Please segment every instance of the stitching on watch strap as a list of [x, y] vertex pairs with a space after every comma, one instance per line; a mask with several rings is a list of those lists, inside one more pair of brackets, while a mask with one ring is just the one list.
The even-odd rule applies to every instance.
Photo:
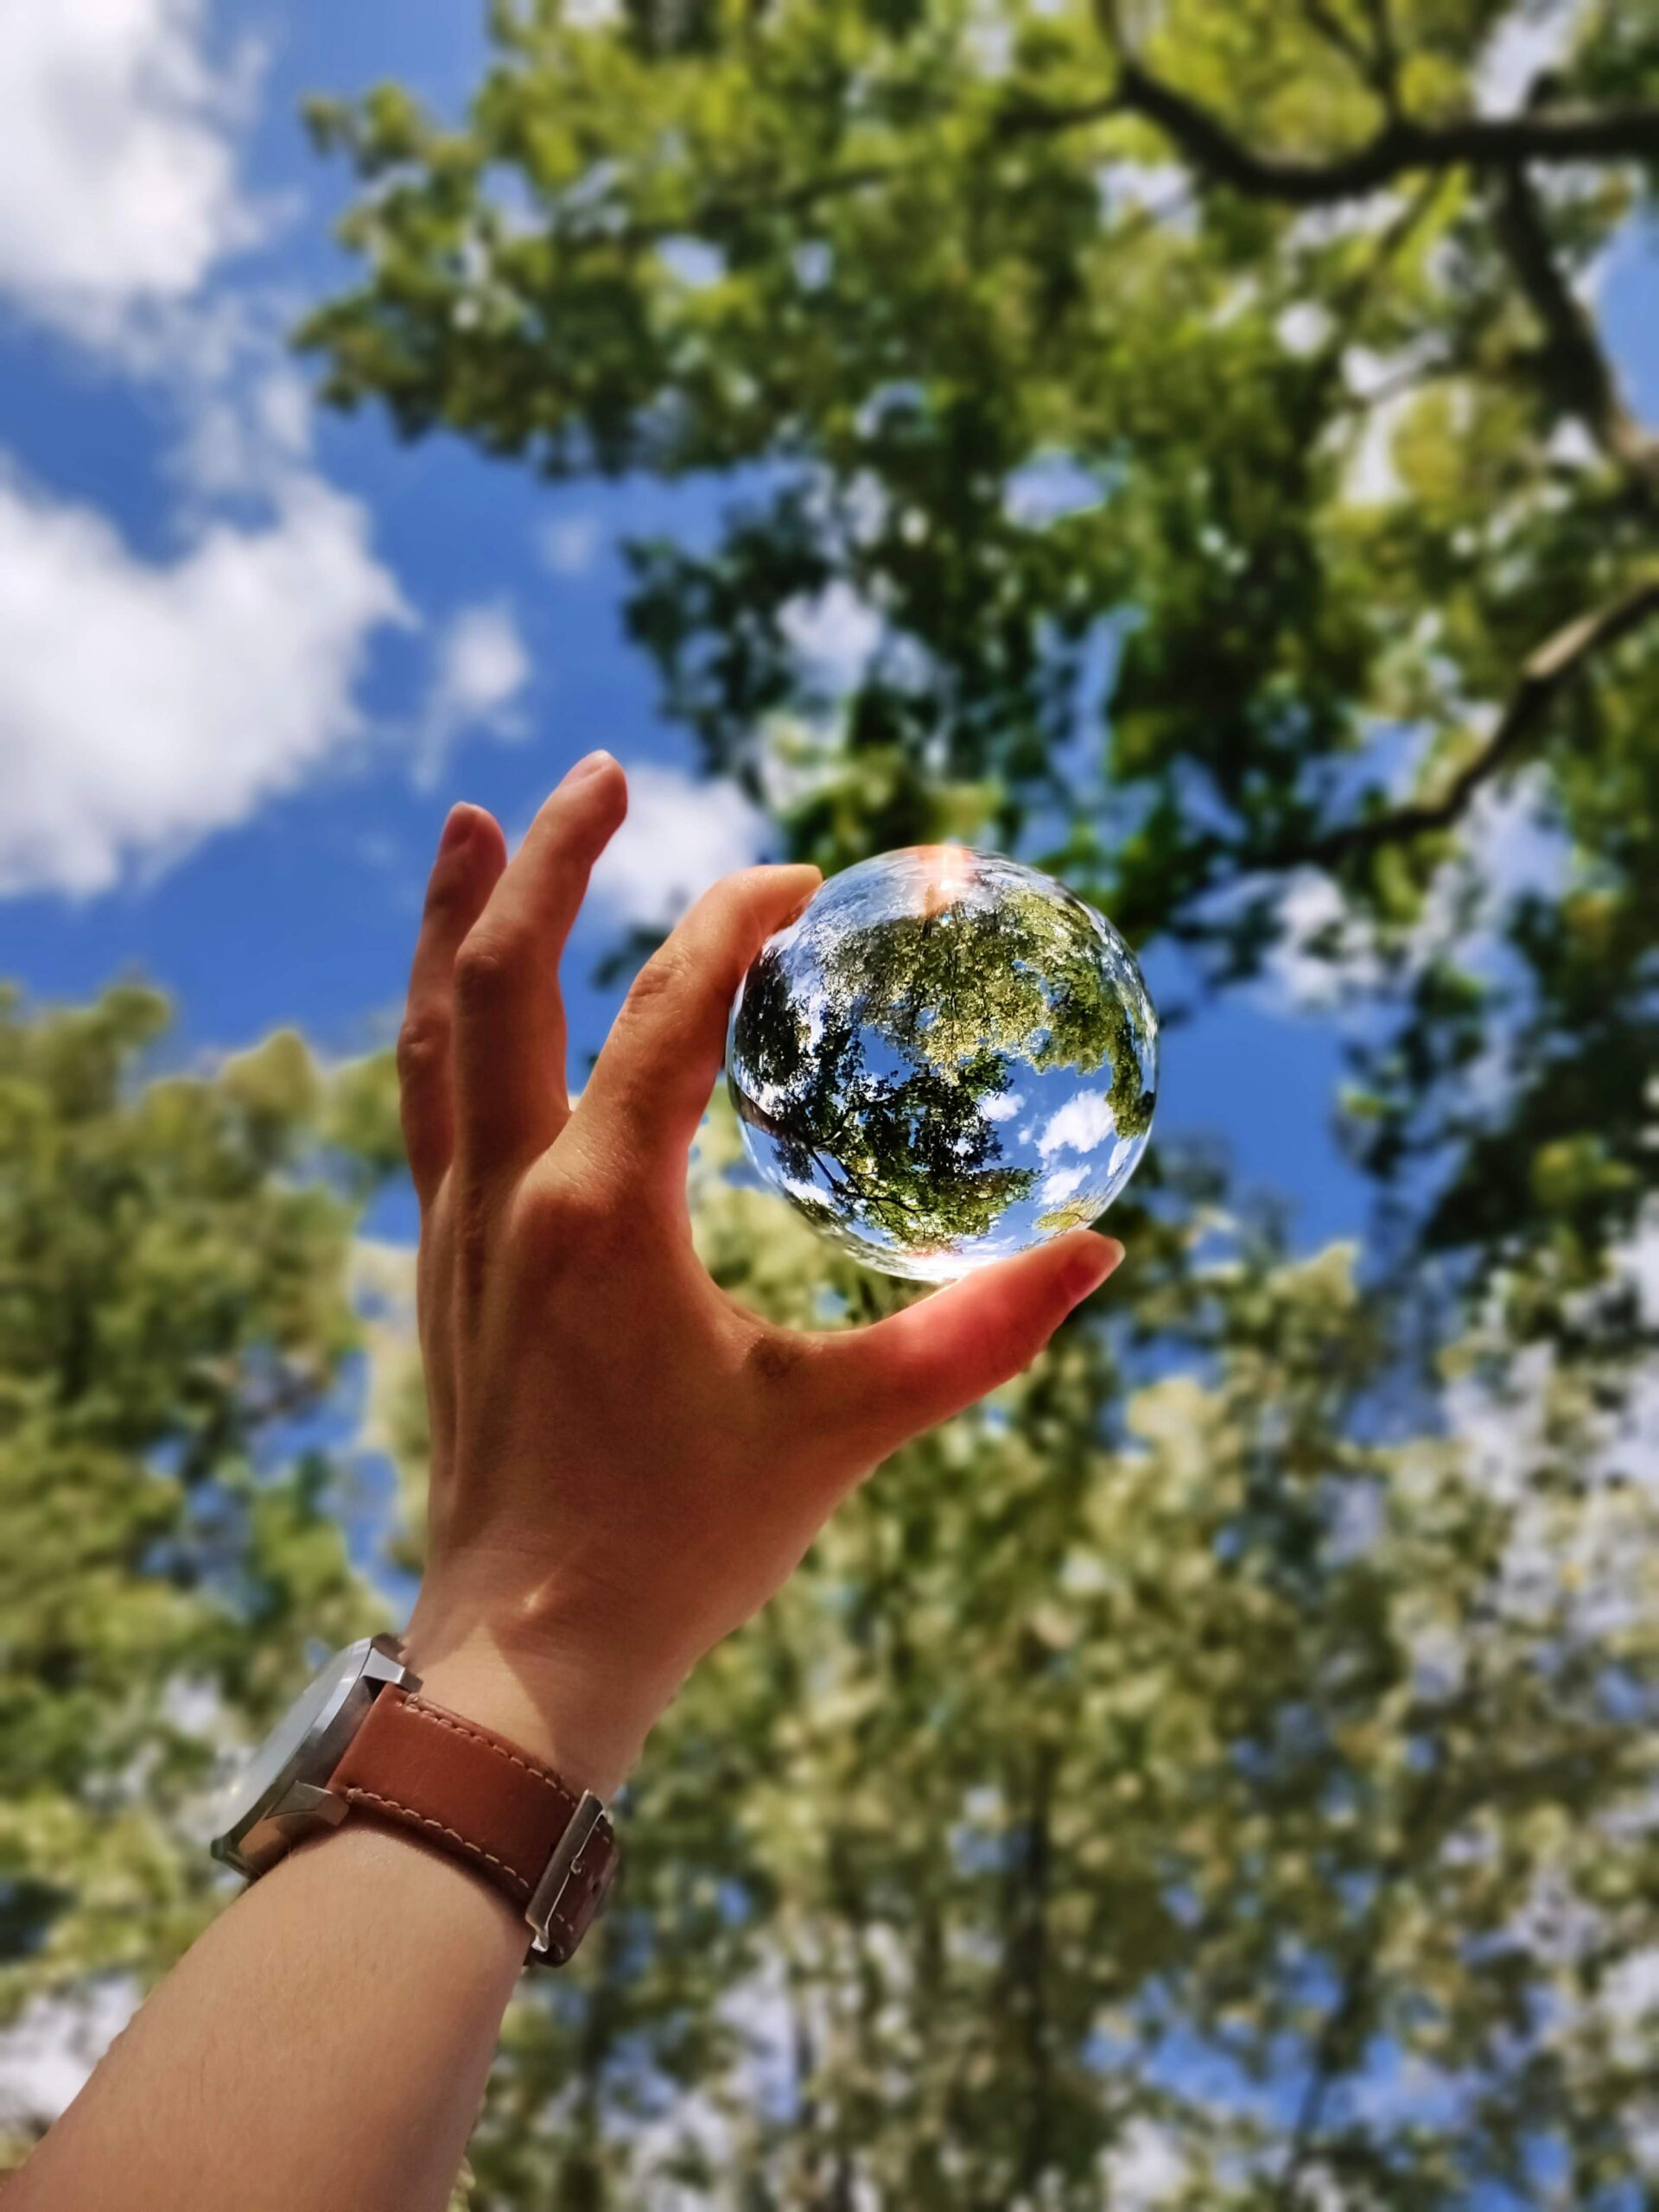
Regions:
[[421, 1812], [416, 1808], [360, 1785], [348, 1785], [342, 1793], [353, 1803], [365, 1802], [375, 1805], [445, 1835], [469, 1854], [498, 1868], [528, 1898], [532, 1887], [518, 1872], [495, 1854], [489, 1853], [445, 1823]]
[[463, 1736], [523, 1770], [560, 1796], [574, 1800], [577, 1793], [572, 1791], [554, 1775], [497, 1738], [480, 1732], [442, 1708], [429, 1704], [417, 1695], [404, 1694], [404, 1709], [416, 1717]]

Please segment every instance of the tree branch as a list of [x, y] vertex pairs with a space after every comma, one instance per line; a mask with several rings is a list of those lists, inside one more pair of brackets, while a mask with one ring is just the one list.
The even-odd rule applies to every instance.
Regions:
[[[992, 146], [1031, 136], [1053, 136], [1131, 113], [1159, 127], [1203, 175], [1249, 195], [1308, 208], [1363, 196], [1414, 172], [1469, 167], [1483, 172], [1513, 171], [1521, 163], [1632, 159], [1659, 162], [1659, 107], [1635, 104], [1598, 109], [1548, 107], [1505, 118], [1468, 117], [1434, 125], [1414, 122], [1390, 107], [1389, 120], [1363, 147], [1323, 162], [1258, 153], [1236, 138], [1219, 118], [1124, 54], [1115, 89], [1081, 102], [1058, 104], [1023, 97], [1012, 98], [991, 119]], [[890, 183], [917, 166], [909, 162], [876, 161], [829, 172], [779, 190], [768, 189], [771, 180], [735, 180], [706, 199], [677, 229], [719, 230], [753, 215], [801, 213], [824, 200]], [[1377, 90], [1389, 99], [1392, 62], [1379, 50]], [[647, 243], [661, 233], [653, 226], [636, 235]]]
[[1030, 136], [1052, 136], [1105, 120], [1125, 111], [1127, 105], [1116, 92], [1077, 103], [1058, 104], [1016, 97], [1009, 99], [995, 116], [992, 130], [993, 141], [1010, 140]]
[[1596, 109], [1555, 107], [1503, 118], [1469, 117], [1430, 125], [1395, 115], [1368, 143], [1352, 152], [1321, 162], [1257, 153], [1242, 143], [1211, 111], [1128, 57], [1122, 65], [1116, 98], [1121, 107], [1159, 126], [1189, 159], [1218, 181], [1247, 194], [1302, 207], [1321, 206], [1377, 190], [1412, 170], [1469, 166], [1484, 171], [1519, 162], [1618, 159], [1659, 160], [1659, 107], [1636, 105]]
[[1271, 866], [1308, 864], [1325, 867], [1394, 842], [1448, 829], [1461, 817], [1478, 791], [1513, 761], [1533, 736], [1554, 701], [1597, 654], [1614, 645], [1659, 613], [1659, 575], [1645, 581], [1605, 607], [1569, 623], [1535, 652], [1523, 665], [1521, 680], [1487, 743], [1459, 772], [1439, 799], [1413, 803], [1344, 825], [1297, 848], [1283, 848], [1272, 857]]
[[1497, 179], [1496, 236], [1545, 335], [1544, 378], [1563, 410], [1577, 417], [1605, 453], [1628, 471], [1649, 499], [1659, 499], [1659, 442], [1649, 435], [1630, 412], [1593, 324], [1559, 268], [1537, 196], [1522, 165], [1502, 168]]

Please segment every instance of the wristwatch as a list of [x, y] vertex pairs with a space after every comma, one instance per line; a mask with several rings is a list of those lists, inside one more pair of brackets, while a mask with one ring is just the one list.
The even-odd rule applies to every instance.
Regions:
[[382, 1634], [347, 1646], [324, 1666], [252, 1758], [226, 1808], [224, 1827], [209, 1846], [215, 1858], [251, 1879], [264, 1872], [298, 1843], [353, 1819], [410, 1832], [454, 1856], [505, 1894], [521, 1910], [531, 1931], [529, 1961], [562, 1966], [574, 1955], [601, 1904], [617, 1869], [618, 1845], [606, 1807], [593, 1792], [576, 1792], [517, 1745], [424, 1699], [395, 1637]]

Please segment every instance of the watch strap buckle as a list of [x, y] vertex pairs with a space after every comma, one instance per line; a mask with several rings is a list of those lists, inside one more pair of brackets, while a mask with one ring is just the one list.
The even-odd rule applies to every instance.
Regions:
[[591, 1791], [584, 1791], [552, 1852], [524, 1909], [524, 1917], [532, 1930], [531, 1952], [552, 1964], [562, 1964], [572, 1955], [608, 1887], [615, 1862], [610, 1859], [580, 1916], [558, 1921], [560, 1908], [570, 1887], [582, 1872], [582, 1857], [607, 1815], [603, 1802]]

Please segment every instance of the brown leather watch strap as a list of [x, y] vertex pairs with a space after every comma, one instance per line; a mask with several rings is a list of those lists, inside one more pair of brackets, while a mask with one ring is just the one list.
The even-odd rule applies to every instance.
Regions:
[[461, 1859], [512, 1899], [537, 1932], [531, 1960], [555, 1965], [564, 1964], [578, 1948], [614, 1875], [618, 1853], [611, 1822], [595, 1797], [577, 1795], [519, 1747], [417, 1696], [391, 1686], [378, 1694], [327, 1786], [348, 1801], [355, 1815], [405, 1827]]

